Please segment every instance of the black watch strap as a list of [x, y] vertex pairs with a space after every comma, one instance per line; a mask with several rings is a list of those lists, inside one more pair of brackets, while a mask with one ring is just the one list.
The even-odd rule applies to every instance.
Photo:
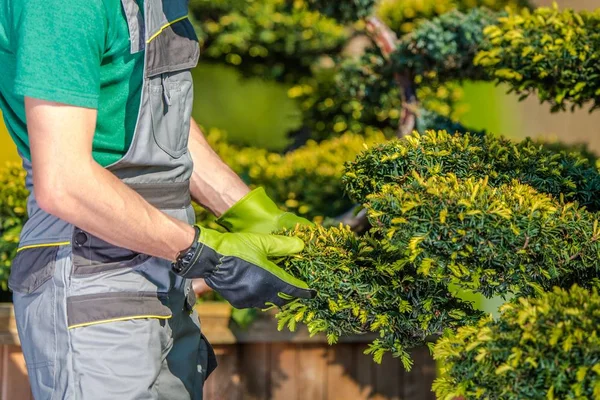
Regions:
[[172, 269], [175, 273], [180, 274], [185, 273], [196, 260], [197, 254], [201, 247], [199, 241], [200, 229], [198, 226], [194, 225], [195, 234], [193, 242], [189, 248], [179, 253], [176, 259], [172, 264]]

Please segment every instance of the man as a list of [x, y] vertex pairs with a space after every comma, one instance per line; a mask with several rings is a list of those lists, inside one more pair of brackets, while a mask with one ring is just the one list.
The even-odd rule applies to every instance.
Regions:
[[[304, 244], [297, 238], [270, 235], [274, 230], [309, 222], [278, 210], [261, 189], [251, 192], [211, 149], [191, 116], [193, 86], [189, 70], [197, 64], [199, 52], [197, 40], [187, 16], [187, 0], [1, 0], [0, 5], [0, 104], [7, 126], [23, 158], [31, 194], [28, 204], [29, 219], [23, 229], [18, 255], [13, 262], [9, 284], [14, 293], [16, 320], [35, 399], [201, 399], [204, 380], [215, 366], [214, 356], [191, 309], [195, 301], [190, 279], [203, 279], [237, 307], [281, 306], [295, 298], [313, 296], [305, 283], [288, 275], [268, 259], [301, 252]], [[191, 197], [221, 217], [218, 221], [232, 233], [221, 233], [193, 225], [195, 215], [190, 205]]]

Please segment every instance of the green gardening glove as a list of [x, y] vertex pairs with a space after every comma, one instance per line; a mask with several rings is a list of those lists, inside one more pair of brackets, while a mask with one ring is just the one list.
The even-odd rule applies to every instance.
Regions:
[[298, 238], [266, 234], [246, 233], [223, 233], [203, 227], [196, 227], [196, 238], [193, 245], [173, 265], [173, 269], [176, 274], [189, 279], [204, 278], [207, 285], [213, 289], [227, 300], [236, 308], [263, 308], [270, 305], [282, 306], [297, 298], [313, 298], [316, 293], [308, 288], [307, 284], [289, 274], [272, 262], [269, 258], [289, 256], [301, 252], [305, 244]]
[[299, 225], [313, 225], [313, 223], [306, 219], [289, 212], [282, 211], [278, 207], [267, 195], [263, 187], [259, 187], [249, 193], [236, 203], [219, 218], [216, 222], [231, 232], [271, 233], [285, 229], [292, 229]]

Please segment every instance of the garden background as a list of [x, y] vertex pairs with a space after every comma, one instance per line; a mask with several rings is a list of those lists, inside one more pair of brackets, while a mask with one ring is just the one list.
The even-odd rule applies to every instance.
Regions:
[[[434, 370], [426, 352], [420, 352], [415, 358], [415, 372], [405, 373], [397, 364], [372, 365], [370, 358], [359, 353], [364, 344], [349, 342], [337, 345], [340, 351], [337, 355], [325, 349], [326, 345], [306, 342], [291, 335], [276, 337], [278, 342], [267, 349], [264, 343], [257, 345], [257, 338], [272, 328], [268, 322], [261, 321], [246, 330], [232, 333], [246, 337], [243, 344], [224, 343], [219, 348], [222, 364], [209, 386], [208, 400], [246, 398], [309, 398], [303, 390], [308, 390], [312, 398], [341, 398], [422, 399], [434, 398], [429, 391]], [[291, 85], [242, 76], [234, 67], [202, 61], [194, 71], [195, 85], [194, 117], [208, 132], [212, 127], [226, 132], [229, 141], [241, 145], [267, 148], [273, 151], [281, 151], [289, 144], [286, 134], [301, 127], [302, 122], [301, 111], [297, 103], [288, 95]], [[527, 136], [543, 137], [568, 143], [587, 143], [592, 151], [600, 151], [600, 136], [596, 133], [600, 122], [600, 113], [590, 114], [585, 110], [564, 113], [550, 114], [548, 104], [542, 104], [533, 96], [520, 103], [516, 95], [505, 94], [506, 87], [483, 83], [464, 83], [464, 111], [459, 122], [476, 129], [483, 129], [515, 139]], [[3, 393], [9, 393], [14, 381], [8, 369], [24, 371], [15, 349], [4, 348], [2, 356]], [[0, 161], [19, 161], [15, 149], [4, 127], [0, 123]], [[580, 10], [592, 10], [600, 7], [600, 1], [556, 1], [561, 8], [568, 7]], [[499, 302], [477, 297], [476, 301], [484, 311], [495, 312]], [[265, 382], [254, 383], [245, 374], [254, 369], [265, 372]], [[323, 373], [329, 376], [328, 386], [318, 386], [311, 383]], [[301, 366], [314, 363], [317, 358], [321, 369], [304, 370]], [[232, 335], [231, 329], [215, 332], [215, 337]], [[211, 318], [219, 319], [214, 314], [202, 322], [210, 330]], [[551, 5], [551, 1], [533, 1], [536, 6]], [[239, 390], [249, 388], [253, 389], [244, 394]]]

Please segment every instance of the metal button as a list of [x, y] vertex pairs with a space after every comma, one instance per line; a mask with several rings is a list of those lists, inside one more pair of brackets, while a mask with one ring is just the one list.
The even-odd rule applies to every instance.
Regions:
[[76, 233], [74, 239], [75, 244], [80, 247], [84, 245], [88, 240], [88, 238], [87, 234], [81, 231], [80, 231]]

